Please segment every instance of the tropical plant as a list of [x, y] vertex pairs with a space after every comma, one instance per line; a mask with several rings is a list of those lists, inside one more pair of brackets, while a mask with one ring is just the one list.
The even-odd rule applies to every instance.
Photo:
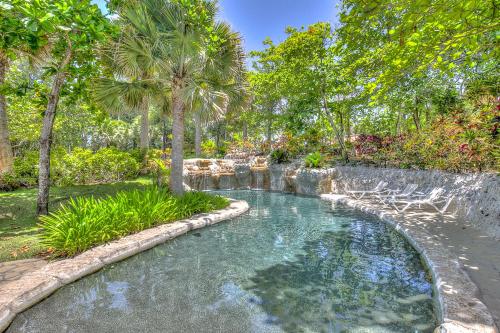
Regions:
[[57, 211], [47, 216], [40, 217], [40, 226], [43, 230], [41, 236], [43, 244], [54, 250], [56, 255], [62, 255], [71, 256], [97, 245], [111, 241], [120, 237], [162, 224], [189, 217], [195, 214], [226, 208], [230, 202], [225, 198], [204, 193], [191, 192], [179, 197], [171, 195], [167, 190], [152, 187], [147, 189], [139, 191], [120, 192], [114, 196], [101, 199], [96, 199], [92, 197], [81, 197], [71, 200]]
[[215, 142], [212, 140], [205, 140], [201, 145], [201, 149], [205, 157], [212, 157], [216, 154], [217, 150], [217, 146]]
[[306, 156], [304, 161], [307, 168], [320, 168], [324, 166], [324, 156], [319, 152], [315, 152]]
[[278, 148], [278, 149], [273, 150], [270, 155], [270, 159], [273, 164], [281, 164], [286, 163], [290, 161], [290, 155], [288, 151], [282, 148]]
[[[201, 0], [178, 1], [156, 0], [147, 0], [127, 6], [118, 13], [122, 19], [132, 23], [135, 32], [133, 42], [141, 52], [140, 56], [156, 70], [153, 76], [135, 81], [140, 86], [149, 85], [171, 98], [172, 116], [173, 120], [172, 129], [173, 136], [170, 187], [175, 194], [183, 194], [183, 163], [184, 121], [186, 112], [192, 110], [191, 106], [201, 97], [202, 101], [209, 104], [216, 109], [222, 109], [229, 96], [218, 88], [222, 85], [238, 85], [243, 69], [243, 55], [238, 34], [231, 31], [229, 25], [215, 21], [217, 7], [215, 1]], [[206, 89], [212, 86], [216, 89]]]

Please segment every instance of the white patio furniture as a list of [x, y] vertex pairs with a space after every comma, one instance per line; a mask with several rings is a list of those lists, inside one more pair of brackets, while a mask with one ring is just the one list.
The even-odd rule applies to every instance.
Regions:
[[[445, 190], [441, 188], [435, 188], [424, 197], [414, 199], [410, 199], [406, 200], [400, 199], [392, 200], [390, 201], [393, 207], [399, 212], [404, 212], [412, 206], [417, 204], [420, 208], [423, 205], [427, 205], [433, 207], [437, 211], [442, 214], [444, 214], [448, 208], [454, 197], [453, 195], [448, 197], [443, 197]], [[401, 209], [399, 209], [398, 204], [402, 204], [405, 206]], [[442, 208], [439, 208], [438, 205], [442, 205], [440, 204], [444, 204]]]
[[347, 194], [352, 196], [356, 199], [360, 199], [368, 195], [375, 195], [389, 192], [386, 188], [388, 184], [387, 182], [381, 181], [380, 181], [376, 187], [372, 190], [351, 191], [349, 190], [346, 191]]
[[389, 201], [399, 199], [411, 198], [412, 194], [414, 196], [424, 196], [424, 194], [420, 192], [415, 192], [419, 185], [415, 184], [408, 184], [402, 191], [400, 190], [390, 190], [386, 193], [376, 195], [379, 200], [386, 205], [387, 205], [387, 201]]

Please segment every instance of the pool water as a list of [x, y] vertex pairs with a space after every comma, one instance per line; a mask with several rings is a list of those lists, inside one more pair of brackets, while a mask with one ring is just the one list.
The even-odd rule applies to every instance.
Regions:
[[378, 219], [346, 207], [335, 207], [316, 198], [256, 191], [233, 191], [220, 193], [248, 201], [251, 207], [250, 212], [234, 220], [193, 232], [107, 268], [61, 289], [47, 299], [17, 317], [7, 332], [269, 332], [431, 332], [437, 324], [432, 299], [432, 285], [417, 253], [404, 238]]

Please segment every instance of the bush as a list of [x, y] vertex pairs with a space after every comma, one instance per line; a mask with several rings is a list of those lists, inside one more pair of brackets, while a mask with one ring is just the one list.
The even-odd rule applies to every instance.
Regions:
[[14, 158], [13, 172], [12, 176], [19, 182], [20, 186], [28, 187], [32, 187], [37, 185], [38, 181], [38, 173], [39, 153], [36, 151], [28, 151], [22, 156]]
[[0, 174], [0, 191], [13, 191], [21, 187], [22, 185], [18, 178], [16, 177], [14, 172], [7, 172], [9, 173], [4, 173]]
[[[133, 156], [129, 153], [121, 151], [115, 148], [104, 148], [94, 153], [90, 150], [81, 148], [77, 148], [68, 154], [62, 147], [56, 147], [52, 150], [51, 157], [51, 180], [53, 184], [65, 186], [116, 182], [134, 178], [138, 175], [140, 165]], [[15, 158], [12, 172], [1, 176], [0, 181], [0, 190], [13, 190], [20, 187], [35, 187], [38, 183], [38, 173], [39, 153], [36, 151], [27, 151], [21, 156]]]
[[189, 217], [195, 214], [207, 212], [224, 208], [229, 205], [228, 199], [199, 192], [191, 192], [179, 197], [173, 196], [167, 190], [151, 187], [142, 191], [134, 191], [120, 192], [114, 196], [101, 199], [96, 199], [92, 197], [82, 197], [71, 200], [54, 213], [40, 218], [43, 231], [41, 236], [43, 244], [54, 250], [57, 255], [64, 255], [71, 256], [97, 245], [105, 243], [124, 236], [133, 233], [162, 224]]
[[203, 141], [201, 145], [201, 149], [204, 156], [209, 157], [211, 157], [215, 155], [217, 151], [217, 147], [215, 142], [212, 140], [205, 140], [207, 141]]
[[271, 163], [276, 164], [281, 164], [286, 163], [290, 161], [290, 155], [287, 150], [280, 148], [273, 150], [270, 155]]
[[308, 168], [319, 168], [323, 167], [324, 163], [324, 158], [321, 153], [317, 152], [315, 152], [306, 156], [305, 161], [305, 166]]
[[139, 171], [140, 165], [135, 158], [128, 153], [120, 151], [115, 148], [105, 148], [94, 153], [88, 149], [76, 148], [72, 153], [64, 156], [58, 164], [57, 169], [58, 175], [54, 176], [53, 180], [56, 184], [65, 186], [79, 184], [81, 185], [86, 184], [107, 183], [121, 181], [136, 177]]

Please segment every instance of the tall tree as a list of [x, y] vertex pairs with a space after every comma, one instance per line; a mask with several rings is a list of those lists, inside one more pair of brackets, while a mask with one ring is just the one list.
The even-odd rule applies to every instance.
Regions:
[[51, 86], [46, 109], [44, 113], [42, 130], [40, 139], [39, 188], [37, 203], [37, 215], [44, 215], [48, 213], [48, 207], [50, 183], [50, 158], [53, 127], [61, 92], [69, 79], [73, 79], [72, 83], [79, 85], [91, 73], [96, 60], [94, 54], [96, 42], [105, 38], [108, 22], [96, 5], [92, 5], [90, 0], [59, 0], [55, 1], [41, 0], [30, 0], [23, 3], [21, 11], [24, 17], [23, 22], [28, 28], [45, 33], [52, 43], [50, 65], [47, 73], [51, 79]]
[[[147, 55], [157, 68], [153, 80], [164, 94], [170, 94], [171, 100], [173, 124], [172, 157], [170, 181], [170, 189], [174, 194], [183, 194], [183, 160], [184, 126], [186, 112], [190, 110], [190, 105], [200, 87], [213, 81], [229, 82], [232, 78], [236, 77], [242, 68], [242, 54], [239, 35], [231, 31], [227, 24], [216, 22], [215, 18], [217, 10], [216, 3], [212, 1], [200, 0], [177, 1], [157, 0], [147, 0], [123, 13], [141, 33], [138, 42], [149, 46]], [[225, 99], [217, 99], [216, 104]]]
[[341, 7], [341, 25], [336, 34], [343, 49], [349, 56], [344, 58], [344, 64], [352, 76], [364, 76], [367, 93], [374, 95], [374, 99], [383, 99], [388, 90], [394, 88], [410, 76], [419, 76], [431, 70], [437, 70], [444, 74], [456, 75], [456, 70], [458, 66], [474, 67], [477, 63], [491, 59], [498, 59], [499, 54], [498, 41], [498, 30], [500, 26], [497, 1], [481, 0], [438, 0], [434, 1], [414, 0], [386, 0], [371, 2], [360, 0], [343, 0]]
[[13, 164], [13, 153], [9, 135], [6, 95], [7, 90], [6, 81], [7, 74], [11, 60], [22, 51], [26, 51], [31, 47], [36, 49], [38, 41], [37, 36], [26, 29], [22, 22], [22, 17], [18, 7], [20, 3], [19, 1], [13, 1], [9, 4], [0, 1], [0, 173], [11, 171]]
[[150, 53], [155, 47], [149, 43], [156, 37], [151, 35], [151, 29], [147, 26], [153, 23], [140, 17], [145, 15], [139, 3], [133, 1], [128, 3], [115, 4], [118, 19], [114, 22], [120, 26], [120, 34], [103, 47], [104, 58], [113, 78], [106, 77], [99, 80], [96, 86], [95, 96], [97, 101], [104, 107], [110, 111], [123, 112], [133, 111], [139, 114], [141, 118], [139, 147], [143, 150], [147, 150], [150, 144], [149, 129], [150, 131], [149, 111], [154, 99], [160, 99], [164, 92], [153, 87], [153, 77], [158, 64]]

